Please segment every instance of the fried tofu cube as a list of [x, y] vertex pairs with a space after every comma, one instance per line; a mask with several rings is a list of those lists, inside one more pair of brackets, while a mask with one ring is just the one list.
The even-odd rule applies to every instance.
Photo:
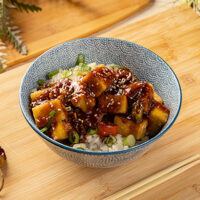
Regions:
[[138, 140], [144, 137], [147, 129], [148, 124], [148, 120], [144, 119], [143, 120], [141, 123], [137, 124], [132, 120], [124, 117], [118, 116], [116, 115], [114, 118], [114, 124], [116, 124], [118, 126], [117, 133], [122, 135], [124, 136], [128, 136], [130, 134], [134, 135], [137, 141]]
[[159, 102], [159, 103], [163, 104], [163, 99], [154, 91], [153, 97], [155, 101]]
[[100, 65], [86, 74], [86, 76], [82, 79], [81, 84], [84, 86], [85, 90], [89, 92], [92, 96], [97, 97], [101, 95], [107, 88], [109, 88], [112, 83], [113, 79], [113, 72], [104, 65]]
[[134, 82], [129, 84], [125, 86], [126, 87], [122, 90], [124, 90], [124, 94], [130, 98], [134, 98], [137, 94], [141, 93], [143, 89], [145, 84], [144, 82], [136, 81]]
[[49, 101], [44, 104], [39, 105], [33, 108], [32, 109], [33, 114], [35, 121], [36, 124], [38, 128], [42, 128], [43, 127], [48, 123], [49, 117], [50, 112], [54, 110], [56, 111], [56, 113], [55, 117], [56, 121], [61, 121], [67, 119], [67, 116], [62, 105], [61, 101], [59, 100], [52, 100], [54, 101]]
[[57, 122], [52, 133], [52, 138], [55, 140], [60, 140], [67, 139], [68, 135], [65, 129], [65, 127], [63, 123], [63, 121], [58, 121], [60, 122]]
[[47, 90], [39, 90], [37, 91], [36, 91], [30, 94], [30, 97], [32, 102], [37, 100], [41, 98], [45, 98], [45, 96], [47, 100], [48, 96]]
[[[125, 83], [130, 81], [132, 82], [136, 80], [136, 79], [133, 74], [134, 73], [126, 69], [116, 68], [118, 67], [114, 68], [114, 73], [117, 80], [119, 80], [123, 82], [125, 81]], [[121, 80], [124, 79], [124, 81]]]
[[[153, 98], [153, 88], [151, 84], [144, 82], [136, 81], [128, 85], [124, 88], [124, 94], [130, 98], [135, 100], [135, 102], [137, 101], [138, 103], [142, 105], [143, 109], [142, 109], [145, 114], [148, 114]], [[135, 112], [134, 109], [133, 112]]]
[[63, 121], [58, 121], [55, 126], [52, 132], [52, 135], [51, 135], [54, 140], [63, 140], [68, 138], [68, 135], [69, 131], [73, 130], [72, 125], [71, 127], [70, 123]]
[[115, 95], [107, 93], [103, 94], [98, 98], [98, 105], [99, 109], [103, 112], [105, 112], [113, 114], [123, 114], [127, 112], [128, 108], [128, 101], [126, 96], [124, 95]]
[[65, 111], [64, 107], [60, 100], [56, 99], [57, 100], [49, 101], [49, 103], [51, 108], [56, 111], [56, 116], [55, 114], [56, 121], [60, 121], [65, 120], [67, 119], [67, 115]]
[[91, 96], [85, 92], [79, 92], [77, 93], [76, 93], [72, 96], [71, 101], [71, 102], [74, 106], [79, 108], [84, 112], [88, 112], [92, 110], [96, 103], [96, 102], [95, 98]]
[[149, 83], [145, 83], [145, 85], [143, 89], [142, 94], [141, 100], [143, 105], [143, 109], [144, 113], [149, 113], [153, 98], [153, 90]]
[[163, 104], [163, 99], [156, 93], [154, 88], [152, 84], [148, 83], [151, 88], [152, 86], [153, 92], [153, 98], [155, 101], [160, 103]]
[[133, 103], [132, 106], [132, 110], [131, 112], [132, 118], [137, 124], [142, 122], [143, 120], [143, 108], [141, 103], [137, 101]]
[[150, 111], [149, 116], [149, 121], [148, 132], [151, 137], [155, 136], [157, 134], [167, 121], [169, 116], [169, 112], [170, 112], [168, 108], [162, 104], [158, 102], [156, 102], [152, 110]]

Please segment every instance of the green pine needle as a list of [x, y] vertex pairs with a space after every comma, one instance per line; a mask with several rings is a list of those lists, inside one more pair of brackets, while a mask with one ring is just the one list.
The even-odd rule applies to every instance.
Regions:
[[1, 39], [5, 38], [6, 34], [6, 25], [5, 25], [7, 20], [7, 16], [5, 8], [5, 2], [4, 0], [0, 0], [0, 37]]
[[21, 41], [21, 36], [17, 35], [22, 31], [17, 30], [18, 27], [14, 26], [12, 27], [7, 27], [7, 39], [9, 39], [10, 43], [14, 45], [14, 46], [18, 51], [20, 53], [24, 55], [28, 54], [27, 53], [27, 47], [24, 45], [22, 39]]
[[[0, 73], [4, 72], [5, 71], [7, 67], [5, 63], [7, 61], [3, 58], [1, 57], [3, 57], [7, 55], [7, 54], [0, 52]], [[4, 44], [1, 40], [0, 42], [0, 50], [6, 49], [5, 42]]]
[[17, 7], [15, 8], [17, 8], [21, 11], [25, 10], [28, 14], [29, 11], [33, 12], [37, 12], [42, 10], [43, 9], [37, 6], [32, 4], [28, 4], [26, 3], [20, 2], [17, 0], [7, 0], [13, 5]]

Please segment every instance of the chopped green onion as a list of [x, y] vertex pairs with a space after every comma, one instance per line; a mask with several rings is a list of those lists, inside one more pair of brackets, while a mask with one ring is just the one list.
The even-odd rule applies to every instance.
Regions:
[[134, 146], [136, 141], [134, 136], [133, 135], [129, 135], [123, 139], [123, 144], [124, 146], [133, 147]]
[[63, 78], [70, 78], [68, 77], [72, 76], [73, 72], [71, 69], [69, 70], [67, 70], [63, 72]]
[[91, 67], [86, 64], [80, 64], [82, 72], [83, 71], [90, 71], [91, 69]]
[[86, 69], [85, 68], [81, 69], [80, 71], [78, 71], [77, 75], [81, 75], [80, 76], [87, 74], [91, 69]]
[[77, 149], [84, 150], [85, 150], [85, 149], [81, 147], [77, 147]]
[[72, 131], [70, 132], [69, 133], [69, 139], [70, 143], [75, 144], [77, 144], [79, 141], [79, 135], [76, 131]]
[[90, 71], [91, 69], [91, 67], [86, 64], [82, 64], [82, 63], [78, 66], [80, 67], [78, 71], [78, 75], [83, 75]]
[[38, 80], [37, 83], [40, 87], [41, 86], [46, 82], [43, 80]]
[[78, 56], [77, 60], [76, 65], [79, 65], [81, 63], [85, 63], [85, 55], [83, 53], [79, 53], [81, 54], [78, 54]]
[[92, 128], [88, 130], [88, 134], [90, 135], [94, 135], [98, 133], [98, 128]]
[[50, 115], [50, 117], [47, 124], [47, 129], [49, 129], [52, 122], [52, 120], [54, 116], [56, 113], [56, 111], [54, 110], [52, 110], [49, 115]]
[[82, 70], [82, 71], [87, 72], [91, 70], [91, 66], [90, 68], [87, 64], [87, 66], [85, 65]]
[[47, 74], [46, 77], [48, 79], [50, 79], [55, 75], [59, 73], [59, 70], [54, 70], [56, 71], [53, 71]]
[[109, 66], [114, 69], [114, 68], [118, 68], [123, 69], [129, 71], [131, 71], [126, 67], [124, 66], [114, 65]]
[[39, 131], [41, 131], [43, 133], [49, 129], [46, 127], [43, 128]]
[[80, 71], [76, 74], [80, 76], [87, 74], [86, 73], [88, 72], [86, 71]]
[[55, 109], [54, 111], [53, 109], [50, 113], [50, 117], [53, 117], [56, 113]]
[[87, 72], [91, 70], [91, 67], [89, 66], [85, 63], [81, 63], [73, 69], [75, 70], [73, 71], [77, 72], [77, 75], [83, 75], [87, 73]]
[[49, 117], [50, 116], [48, 121], [47, 126], [46, 126], [39, 131], [44, 132], [46, 131], [50, 128], [52, 121], [53, 118], [56, 113], [56, 112], [57, 111], [53, 110], [49, 113]]
[[117, 138], [114, 136], [108, 136], [105, 142], [108, 147], [112, 147], [112, 145], [113, 145], [117, 142]]

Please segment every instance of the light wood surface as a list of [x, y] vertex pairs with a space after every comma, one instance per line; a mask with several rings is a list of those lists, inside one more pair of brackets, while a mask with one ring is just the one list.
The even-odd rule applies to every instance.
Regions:
[[197, 154], [177, 163], [146, 178], [124, 189], [119, 191], [108, 197], [102, 200], [129, 200], [149, 190], [154, 187], [155, 187], [164, 182], [178, 175], [195, 166], [199, 164], [200, 164], [200, 154]]
[[168, 200], [199, 200], [200, 198], [200, 164], [194, 166], [185, 172], [161, 184], [134, 198], [131, 198], [131, 200], [146, 200], [150, 199], [163, 200], [167, 199]]
[[[181, 84], [183, 95], [183, 105], [179, 116], [176, 122], [170, 130], [154, 145], [153, 149], [142, 157], [132, 162], [116, 168], [106, 169], [95, 169], [85, 168], [64, 160], [58, 156], [47, 147], [39, 137], [29, 126], [23, 117], [21, 113], [18, 101], [18, 92], [21, 79], [29, 63], [16, 68], [0, 75], [0, 95], [1, 99], [0, 104], [0, 117], [1, 125], [0, 144], [6, 149], [8, 160], [7, 165], [3, 169], [6, 177], [4, 190], [0, 194], [1, 199], [24, 199], [72, 200], [76, 199], [99, 200], [110, 195], [147, 177], [171, 165], [200, 152], [200, 53], [199, 51], [200, 47], [200, 19], [191, 9], [185, 8], [175, 8], [165, 12], [120, 29], [116, 29], [103, 35], [106, 36], [124, 39], [138, 43], [154, 51], [166, 60], [177, 74]], [[199, 198], [200, 169], [198, 165], [178, 176], [146, 192], [138, 198], [151, 200], [160, 199], [184, 199], [191, 200]]]
[[61, 43], [71, 40], [87, 36], [123, 19], [131, 15], [146, 6], [151, 0], [122, 0], [103, 0], [99, 1], [89, 0], [73, 0], [73, 2], [64, 0], [51, 1], [47, 0], [39, 0], [35, 3], [42, 8], [42, 11], [37, 13], [32, 14], [28, 14], [25, 12], [20, 13], [20, 12], [13, 11], [13, 16], [15, 16], [15, 23], [19, 26], [22, 33], [20, 33], [28, 48], [29, 53], [26, 57], [20, 54], [10, 45], [5, 51], [7, 54], [6, 58], [7, 60], [7, 65], [10, 66], [23, 61], [34, 57], [39, 55], [48, 49]]
[[132, 15], [131, 16], [124, 19], [117, 23], [112, 25], [107, 28], [105, 28], [100, 31], [96, 33], [92, 34], [92, 36], [97, 36], [97, 35], [105, 33], [113, 29], [114, 28], [121, 28], [122, 26], [130, 24], [146, 18], [147, 18], [156, 14], [164, 11], [177, 6], [184, 3], [180, 3], [180, 1], [172, 0], [151, 0], [149, 4], [145, 7]]

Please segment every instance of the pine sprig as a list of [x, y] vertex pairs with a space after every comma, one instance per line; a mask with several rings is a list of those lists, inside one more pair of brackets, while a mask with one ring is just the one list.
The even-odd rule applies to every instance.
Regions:
[[[8, 40], [10, 44], [14, 44], [13, 45], [18, 51], [20, 53], [24, 55], [25, 55], [29, 52], [27, 52], [27, 47], [25, 46], [21, 37], [19, 34], [20, 32], [19, 27], [14, 25], [13, 19], [10, 15], [9, 10], [12, 9], [17, 9], [20, 11], [25, 11], [28, 13], [29, 11], [33, 12], [37, 12], [42, 10], [41, 8], [35, 5], [30, 4], [22, 2], [20, 2], [17, 0], [0, 0], [0, 46], [0, 51], [3, 49], [7, 47], [6, 46], [5, 43], [1, 42], [1, 41], [5, 41]], [[5, 56], [5, 54], [1, 52], [0, 53], [0, 73], [2, 73], [6, 68], [6, 63], [5, 65], [6, 60], [1, 57]]]
[[[0, 73], [4, 72], [5, 71], [7, 66], [6, 67], [5, 61], [6, 63], [6, 59], [2, 58], [8, 54], [0, 52]], [[0, 42], [0, 50], [6, 49], [5, 42], [4, 44], [1, 40]]]
[[9, 11], [6, 5], [10, 5], [8, 4], [4, 4], [4, 16], [5, 20], [4, 25], [4, 31], [5, 37], [1, 39], [7, 40], [11, 43], [9, 44], [13, 44], [14, 46], [18, 51], [20, 53], [24, 55], [28, 54], [27, 53], [27, 49], [23, 42], [21, 38], [21, 36], [19, 36], [20, 30], [17, 29], [20, 27], [12, 25], [15, 24], [12, 20], [12, 17], [10, 17]]
[[[0, 0], [0, 37], [1, 39], [5, 39], [6, 37], [6, 22], [7, 16], [5, 12], [5, 4], [4, 0]], [[5, 62], [7, 61], [3, 58], [3, 56], [7, 56], [5, 55], [7, 54], [0, 52], [0, 73], [4, 72], [5, 71], [7, 66], [6, 66]], [[5, 45], [6, 44], [1, 41], [3, 40], [0, 40], [0, 50], [2, 50], [6, 48]]]
[[0, 38], [3, 39], [5, 38], [6, 34], [6, 27], [7, 15], [5, 11], [5, 2], [4, 0], [0, 0]]
[[18, 51], [20, 53], [24, 55], [25, 55], [29, 52], [27, 52], [27, 47], [24, 45], [22, 39], [21, 41], [21, 36], [17, 35], [22, 31], [16, 29], [19, 27], [15, 26], [12, 26], [14, 27], [7, 27], [7, 38], [10, 42], [10, 43], [14, 45], [14, 46]]
[[43, 9], [37, 6], [32, 4], [28, 4], [26, 3], [20, 2], [17, 0], [8, 0], [9, 2], [21, 11], [25, 10], [28, 14], [29, 11], [33, 12], [37, 12], [42, 10]]

